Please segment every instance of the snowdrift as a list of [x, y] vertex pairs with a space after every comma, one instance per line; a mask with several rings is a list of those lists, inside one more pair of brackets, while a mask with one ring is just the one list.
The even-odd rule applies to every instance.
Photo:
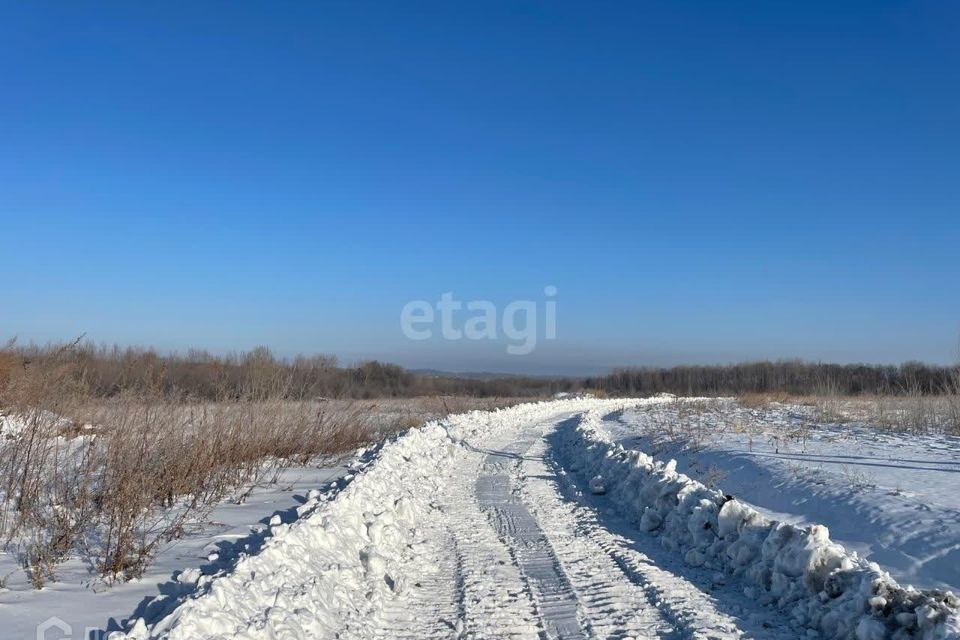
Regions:
[[633, 517], [641, 529], [659, 535], [662, 546], [684, 555], [686, 563], [738, 576], [745, 583], [744, 594], [762, 604], [774, 604], [793, 618], [798, 627], [807, 627], [812, 637], [865, 640], [905, 640], [909, 638], [932, 640], [960, 639], [959, 601], [952, 593], [901, 586], [876, 564], [868, 562], [831, 541], [826, 526], [812, 526], [803, 528], [765, 518], [753, 508], [677, 472], [675, 461], [660, 463], [644, 453], [611, 442], [600, 427], [603, 411], [594, 409], [586, 413], [576, 425], [562, 430], [560, 437], [564, 456], [576, 462], [575, 472], [588, 481], [594, 493], [605, 493], [625, 514]]

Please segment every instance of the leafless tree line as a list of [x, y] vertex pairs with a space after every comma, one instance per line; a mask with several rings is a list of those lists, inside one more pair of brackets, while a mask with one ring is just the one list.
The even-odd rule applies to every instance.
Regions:
[[92, 397], [105, 398], [131, 392], [205, 400], [313, 400], [319, 398], [360, 399], [432, 396], [509, 397], [543, 397], [559, 392], [593, 390], [615, 395], [645, 396], [662, 392], [693, 396], [736, 396], [751, 393], [783, 393], [795, 395], [956, 395], [960, 389], [960, 368], [910, 362], [900, 365], [831, 364], [800, 361], [765, 361], [729, 365], [622, 368], [604, 376], [555, 378], [520, 376], [475, 377], [411, 372], [393, 364], [371, 361], [343, 367], [330, 355], [297, 356], [289, 359], [277, 358], [266, 346], [237, 354], [215, 355], [198, 349], [181, 354], [161, 354], [152, 349], [77, 344], [38, 347], [9, 345], [0, 351], [0, 381], [14, 369], [38, 366], [52, 360], [68, 368], [77, 387]]
[[689, 396], [737, 396], [750, 393], [782, 393], [807, 396], [873, 396], [960, 395], [960, 368], [912, 362], [896, 366], [855, 364], [846, 365], [793, 361], [764, 362], [708, 366], [681, 366], [669, 368], [624, 368], [607, 376], [583, 380], [583, 386], [602, 389], [612, 394], [642, 396], [665, 392]]
[[318, 355], [279, 359], [265, 346], [237, 354], [217, 355], [195, 349], [182, 354], [161, 354], [152, 349], [82, 344], [43, 346], [18, 346], [12, 343], [0, 351], [0, 382], [15, 369], [42, 366], [51, 360], [68, 369], [75, 385], [91, 397], [106, 398], [131, 392], [205, 400], [284, 400], [403, 398], [422, 396], [541, 397], [560, 392], [595, 390], [614, 395], [644, 396], [664, 392], [693, 396], [734, 396], [751, 393], [783, 393], [797, 395], [926, 395], [957, 394], [960, 389], [960, 368], [912, 362], [897, 365], [835, 364], [798, 361], [767, 361], [725, 365], [621, 368], [605, 376], [556, 378], [520, 376], [464, 376], [410, 372], [395, 364], [372, 361], [341, 367], [334, 356]]
[[577, 386], [576, 380], [542, 379], [518, 376], [482, 378], [414, 373], [393, 364], [371, 361], [345, 367], [339, 366], [336, 358], [328, 355], [298, 356], [288, 359], [277, 358], [267, 347], [258, 347], [243, 353], [216, 355], [200, 350], [191, 350], [183, 354], [161, 354], [152, 349], [82, 344], [43, 346], [20, 346], [11, 343], [0, 354], [0, 377], [16, 367], [27, 368], [53, 360], [69, 367], [79, 387], [92, 397], [106, 398], [130, 391], [173, 397], [184, 396], [198, 400], [265, 399], [311, 400], [319, 398], [360, 399], [429, 396], [530, 397], [570, 390]]

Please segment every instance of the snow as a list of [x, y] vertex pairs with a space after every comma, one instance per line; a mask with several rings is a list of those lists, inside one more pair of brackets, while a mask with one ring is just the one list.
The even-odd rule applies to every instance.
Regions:
[[[302, 504], [290, 505], [292, 494], [255, 494], [245, 512], [211, 538], [209, 530], [168, 549], [142, 583], [115, 587], [95, 595], [79, 586], [56, 584], [47, 591], [0, 593], [0, 616], [21, 637], [32, 637], [38, 614], [55, 612], [77, 628], [92, 619], [99, 629], [110, 615], [114, 640], [278, 638], [518, 638], [667, 637], [702, 638], [947, 640], [960, 638], [956, 597], [899, 585], [884, 569], [833, 540], [826, 525], [789, 522], [693, 479], [677, 461], [661, 459], [615, 441], [640, 426], [647, 412], [666, 409], [676, 401], [667, 397], [644, 400], [561, 399], [486, 412], [476, 411], [429, 423], [386, 441], [349, 470], [332, 471], [327, 479], [343, 474], [336, 491], [321, 486], [318, 477], [304, 477], [295, 491]], [[258, 496], [287, 504], [287, 510], [265, 509]], [[261, 523], [258, 534], [245, 527], [254, 512]]]
[[603, 476], [597, 475], [590, 479], [589, 487], [592, 493], [596, 495], [601, 495], [607, 492], [604, 483]]
[[768, 519], [747, 504], [704, 485], [677, 471], [676, 460], [657, 461], [643, 452], [627, 449], [612, 441], [603, 425], [603, 416], [597, 410], [587, 414], [576, 428], [567, 431], [566, 448], [581, 452], [583, 473], [604, 475], [608, 495], [626, 511], [632, 512], [644, 530], [658, 531], [662, 546], [682, 554], [694, 563], [747, 580], [746, 593], [764, 603], [774, 603], [798, 625], [808, 627], [828, 638], [867, 637], [913, 637], [929, 639], [950, 637], [960, 603], [952, 594], [935, 591], [921, 592], [911, 587], [901, 587], [885, 570], [830, 540], [828, 529], [820, 524], [804, 527]]
[[681, 417], [674, 403], [643, 405], [601, 425], [604, 430], [624, 447], [642, 449], [658, 460], [676, 460], [678, 470], [750, 503], [767, 517], [799, 525], [819, 523], [828, 526], [832, 538], [863, 557], [883, 565], [897, 580], [926, 588], [960, 590], [960, 493], [956, 489], [960, 475], [960, 437], [945, 435], [892, 433], [863, 423], [821, 424], [809, 407], [777, 405], [767, 409], [746, 409], [730, 401], [711, 401]]
[[[6, 415], [0, 412], [0, 438], [16, 436], [26, 429], [36, 425], [43, 429], [56, 428], [68, 429], [74, 426], [72, 422], [52, 412], [44, 410], [26, 412], [28, 413]], [[86, 424], [81, 427], [86, 430], [93, 429], [92, 425]]]
[[[125, 638], [262, 638], [296, 628], [306, 634], [364, 638], [372, 636], [391, 600], [406, 594], [426, 575], [434, 573], [440, 548], [427, 532], [439, 514], [433, 498], [464, 457], [476, 455], [467, 440], [513, 425], [519, 421], [588, 407], [590, 400], [564, 400], [490, 412], [472, 412], [414, 429], [383, 446], [375, 461], [333, 500], [322, 504], [296, 523], [275, 528], [259, 553], [240, 559], [231, 574], [214, 579], [166, 616], [132, 624]], [[474, 537], [473, 548], [490, 550], [491, 556], [479, 564], [475, 574], [462, 577], [463, 589], [474, 588], [486, 599], [510, 580], [517, 582], [516, 567], [509, 570], [498, 540]], [[525, 607], [520, 587], [495, 608], [499, 627], [507, 626], [521, 635], [536, 636], [532, 605]], [[490, 566], [503, 566], [502, 580], [490, 580]]]

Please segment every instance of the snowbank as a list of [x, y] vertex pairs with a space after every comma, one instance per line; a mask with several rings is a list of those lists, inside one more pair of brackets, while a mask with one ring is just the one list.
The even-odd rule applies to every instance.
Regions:
[[790, 615], [797, 625], [818, 631], [826, 638], [868, 640], [916, 638], [926, 640], [960, 639], [960, 602], [951, 592], [923, 591], [901, 586], [876, 564], [868, 562], [831, 541], [826, 526], [799, 527], [766, 518], [747, 504], [713, 490], [676, 471], [676, 461], [662, 463], [641, 452], [610, 442], [601, 426], [603, 411], [591, 410], [575, 426], [560, 433], [566, 455], [577, 462], [577, 472], [592, 485], [601, 484], [606, 494], [637, 521], [641, 529], [659, 534], [662, 546], [683, 554], [687, 563], [739, 576], [745, 584], [744, 594], [762, 604], [774, 604]]
[[198, 584], [196, 595], [150, 626], [143, 620], [136, 621], [126, 634], [113, 634], [110, 638], [189, 640], [224, 638], [311, 637], [327, 637], [331, 631], [354, 625], [362, 628], [363, 620], [390, 592], [405, 589], [404, 552], [417, 541], [417, 520], [430, 513], [429, 497], [421, 490], [429, 485], [429, 475], [437, 475], [452, 456], [454, 446], [441, 426], [434, 425], [413, 431], [382, 449], [379, 459], [349, 485], [332, 502], [317, 502], [321, 497], [313, 494], [301, 509], [311, 512], [293, 524], [272, 526], [271, 537], [258, 554], [239, 560], [233, 573]]

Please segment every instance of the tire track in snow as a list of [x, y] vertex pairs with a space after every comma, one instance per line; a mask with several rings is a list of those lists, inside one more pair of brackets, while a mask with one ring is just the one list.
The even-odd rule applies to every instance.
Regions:
[[380, 612], [366, 629], [364, 637], [407, 639], [432, 638], [471, 638], [479, 640], [502, 638], [556, 640], [587, 638], [578, 625], [576, 601], [542, 532], [522, 503], [512, 496], [509, 473], [517, 456], [533, 443], [533, 439], [515, 445], [508, 451], [492, 453], [468, 449], [468, 461], [459, 465], [438, 489], [433, 503], [434, 514], [424, 526], [409, 560], [419, 568], [417, 583], [405, 585], [397, 596], [385, 602]]
[[[752, 605], [730, 587], [724, 595], [743, 604], [735, 616], [723, 609], [706, 589], [692, 582], [688, 573], [709, 584], [694, 570], [672, 573], [673, 561], [661, 567], [619, 531], [634, 531], [625, 520], [611, 530], [612, 514], [597, 515], [602, 499], [583, 495], [577, 480], [568, 475], [549, 445], [551, 433], [564, 424], [559, 416], [553, 420], [518, 425], [483, 443], [488, 449], [468, 447], [469, 454], [436, 489], [435, 516], [425, 521], [410, 559], [418, 565], [417, 580], [384, 605], [369, 637], [398, 639], [443, 638], [490, 640], [501, 638], [558, 639], [575, 638], [711, 640], [798, 638], [791, 629], [771, 618], [771, 612]], [[661, 562], [663, 554], [653, 554]]]
[[[569, 509], [580, 531], [591, 539], [616, 565], [621, 573], [642, 589], [649, 604], [657, 608], [665, 619], [673, 625], [674, 632], [661, 637], [701, 640], [748, 638], [775, 639], [795, 639], [807, 637], [804, 629], [796, 630], [778, 612], [760, 607], [747, 599], [734, 587], [724, 587], [727, 575], [719, 582], [704, 579], [703, 571], [683, 566], [683, 573], [670, 571], [667, 567], [679, 565], [678, 558], [661, 566], [653, 559], [638, 549], [635, 542], [611, 530], [611, 523], [618, 524], [613, 528], [652, 539], [651, 535], [639, 531], [602, 504], [603, 497], [586, 496], [572, 474], [568, 474], [562, 463], [567, 461], [553, 460], [547, 475], [551, 475], [554, 486], [554, 498], [565, 508]], [[736, 615], [720, 610], [718, 602], [705, 588], [715, 589], [735, 604], [728, 606]], [[696, 573], [710, 587], [699, 587], [691, 578]], [[659, 561], [670, 553], [662, 549], [656, 556]], [[598, 516], [598, 509], [606, 509], [603, 521]]]
[[476, 483], [476, 499], [481, 508], [488, 513], [500, 538], [510, 545], [517, 563], [528, 581], [546, 636], [560, 640], [587, 638], [578, 618], [578, 601], [546, 536], [526, 506], [511, 490], [510, 470], [532, 444], [534, 440], [521, 440], [503, 450], [488, 453]]
[[530, 451], [530, 455], [517, 470], [521, 494], [547, 534], [571, 583], [581, 605], [582, 614], [589, 622], [593, 637], [617, 639], [638, 638], [667, 638], [678, 636], [676, 623], [650, 603], [645, 589], [623, 572], [602, 538], [603, 531], [595, 531], [596, 522], [590, 522], [584, 509], [559, 495], [559, 484], [554, 469], [545, 463], [546, 443], [541, 439]]
[[462, 585], [460, 606], [462, 618], [457, 627], [455, 637], [483, 640], [501, 638], [536, 639], [543, 638], [543, 630], [530, 587], [510, 549], [499, 536], [487, 514], [482, 511], [475, 492], [481, 465], [484, 459], [483, 454], [473, 453], [477, 464], [460, 466], [449, 480], [447, 493], [441, 498], [447, 525], [456, 540], [458, 559], [456, 580]]

